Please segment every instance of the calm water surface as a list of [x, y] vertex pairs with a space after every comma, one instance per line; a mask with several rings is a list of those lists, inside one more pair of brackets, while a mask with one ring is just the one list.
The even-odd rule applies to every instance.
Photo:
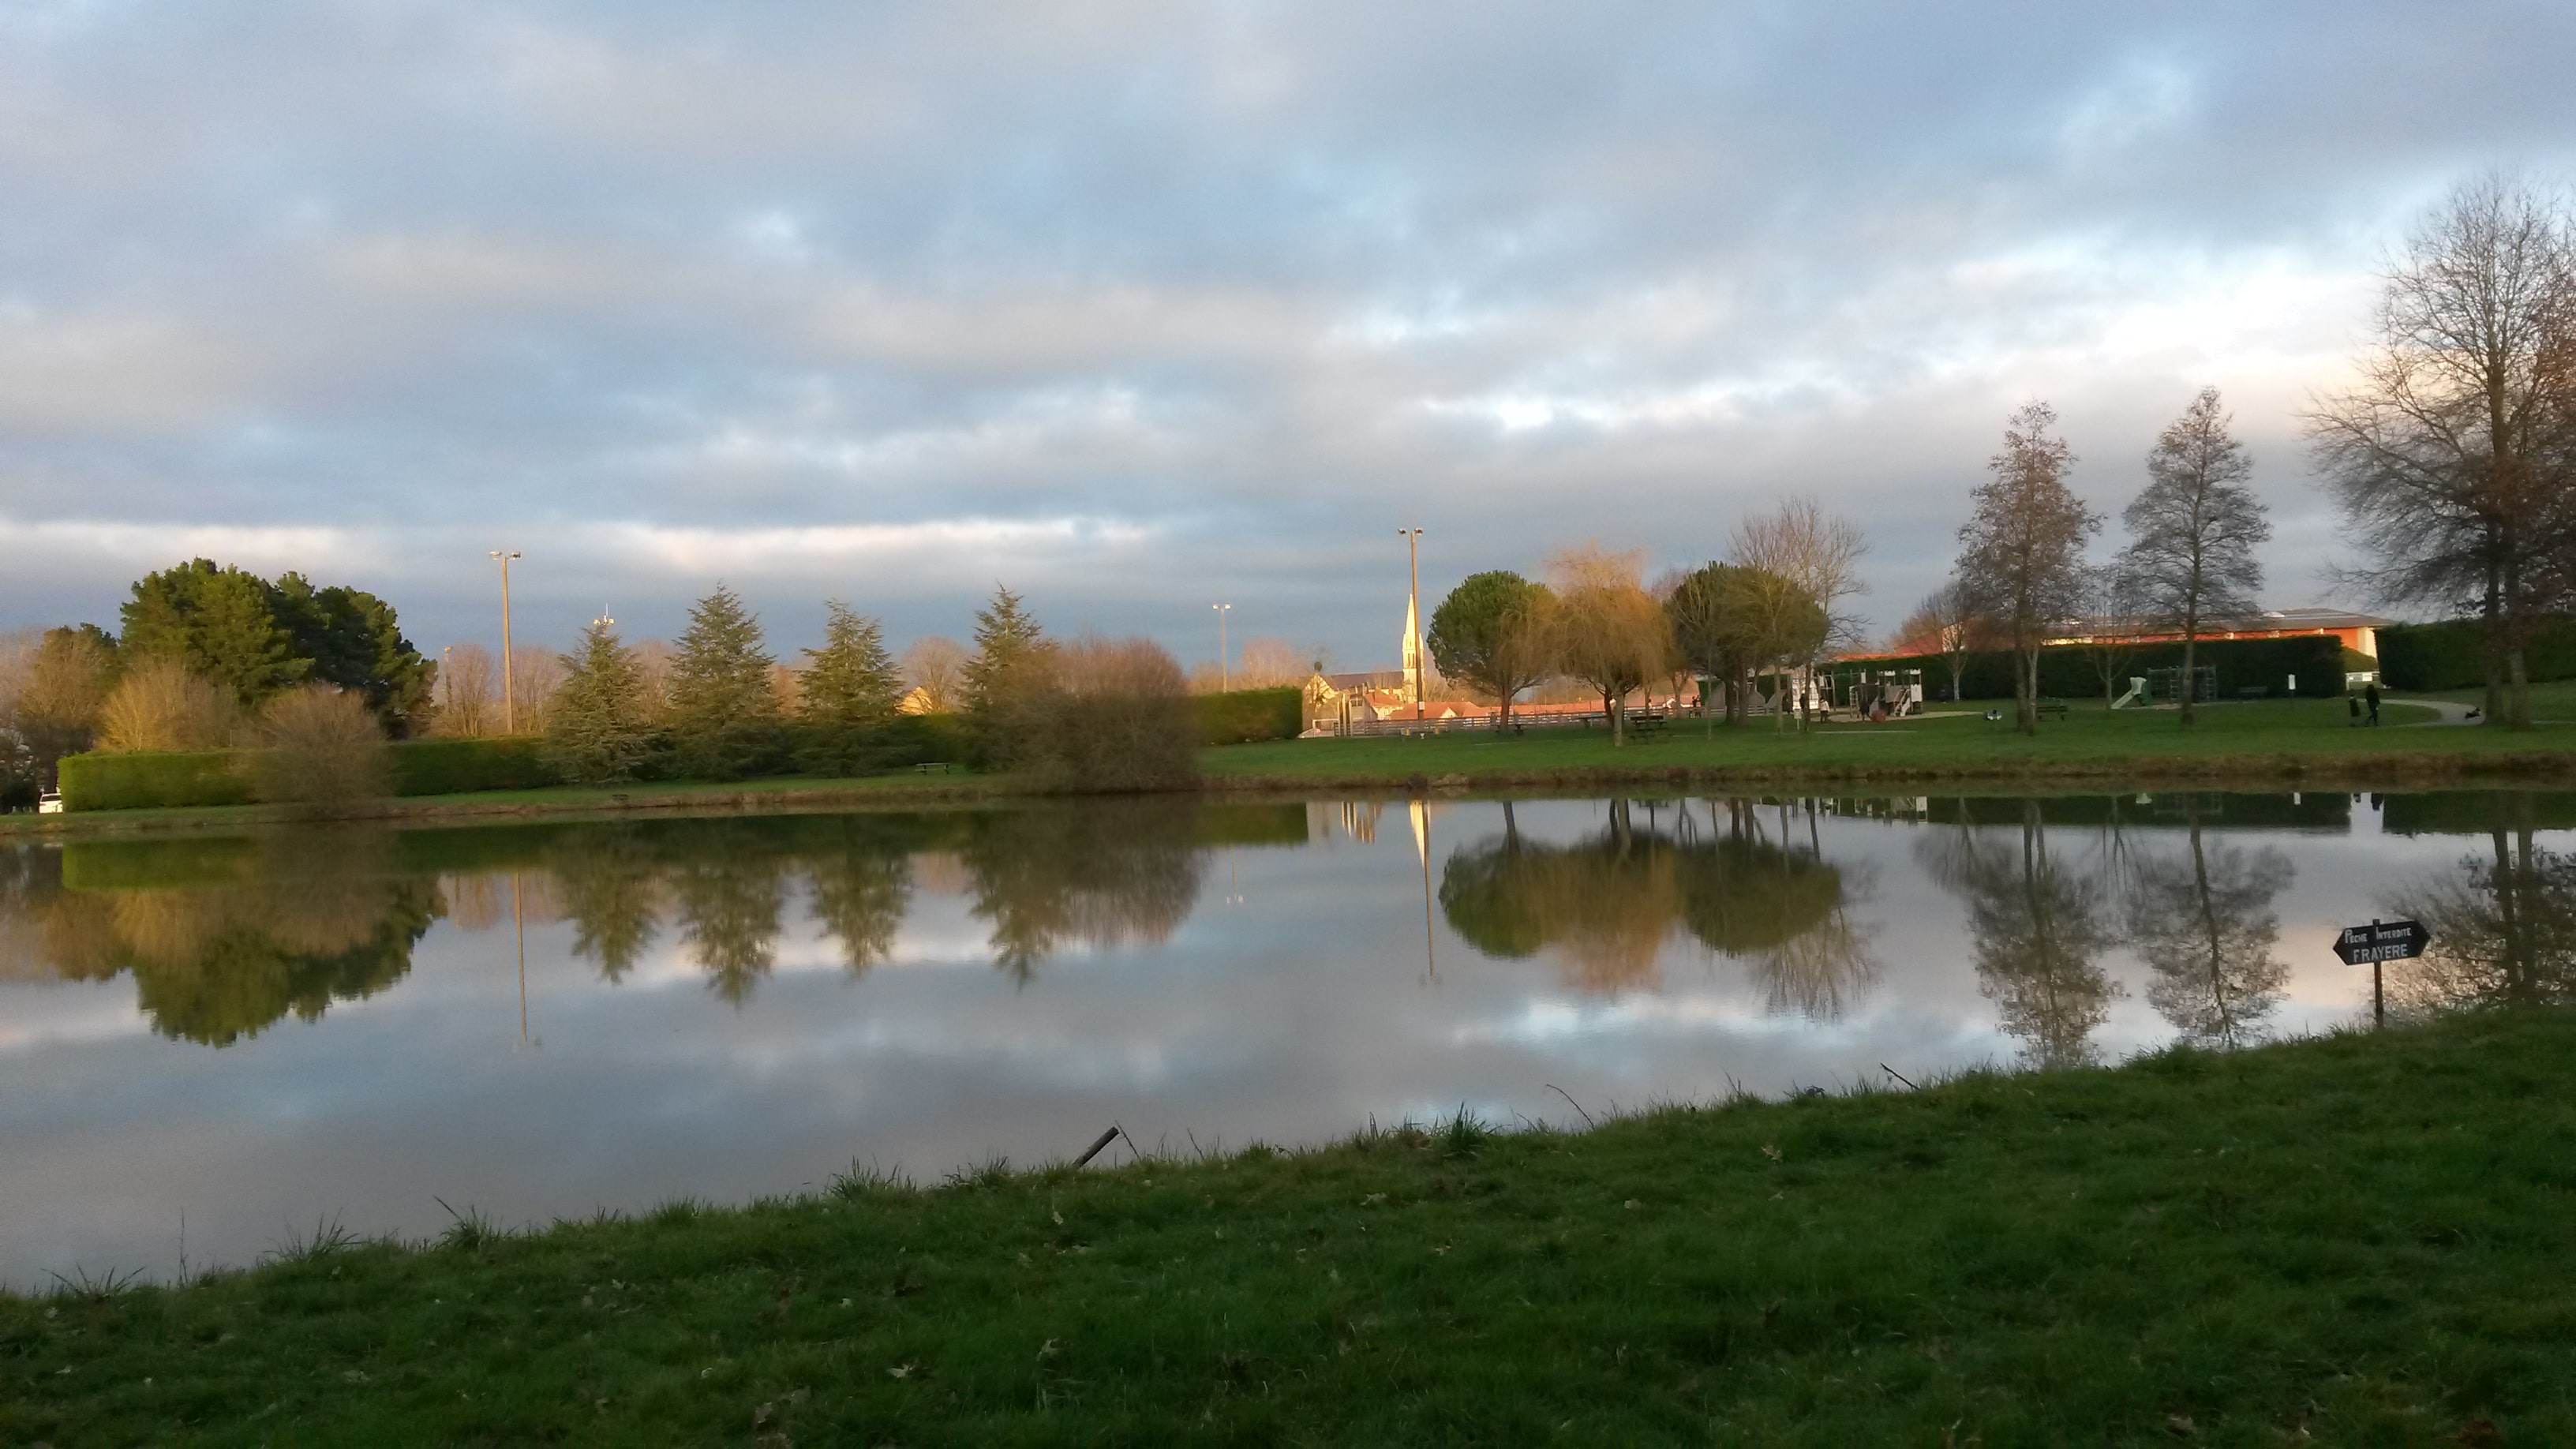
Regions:
[[2566, 796], [2308, 794], [1976, 799], [1329, 801], [1274, 806], [1119, 801], [991, 810], [391, 831], [343, 829], [0, 847], [0, 1281], [24, 1287], [58, 1273], [241, 1263], [324, 1220], [364, 1233], [431, 1234], [468, 1204], [512, 1225], [691, 1196], [720, 1202], [820, 1186], [855, 1159], [930, 1177], [1001, 1154], [1023, 1162], [1073, 1154], [1114, 1121], [1150, 1147], [1328, 1140], [1369, 1122], [1450, 1114], [1572, 1121], [1565, 1094], [1591, 1108], [1923, 1076], [1977, 1063], [2108, 1059], [2183, 1037], [2222, 1043], [2313, 1031], [2367, 1016], [2371, 976], [2330, 955], [2335, 927], [2383, 913], [2431, 920], [2437, 957], [2390, 979], [2401, 1006], [2565, 990], [2576, 895]]

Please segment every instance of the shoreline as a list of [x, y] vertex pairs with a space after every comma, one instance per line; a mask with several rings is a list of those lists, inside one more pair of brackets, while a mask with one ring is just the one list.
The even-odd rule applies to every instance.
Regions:
[[[2352, 755], [2151, 756], [2100, 760], [1968, 760], [1950, 764], [1716, 764], [1681, 762], [1397, 772], [1363, 769], [1219, 772], [1164, 794], [1209, 799], [1344, 795], [1451, 798], [1476, 795], [1685, 789], [1721, 793], [1854, 790], [1897, 795], [1935, 786], [1981, 794], [2201, 788], [2250, 793], [2299, 790], [2394, 791], [2472, 788], [2576, 786], [2576, 749], [2487, 754], [2424, 750]], [[0, 839], [44, 840], [227, 826], [261, 827], [299, 823], [416, 825], [463, 821], [511, 823], [572, 819], [836, 812], [864, 808], [935, 808], [1091, 797], [1025, 786], [1009, 776], [960, 774], [931, 776], [888, 775], [822, 780], [788, 777], [741, 783], [643, 782], [616, 789], [582, 786], [391, 799], [323, 815], [284, 806], [240, 805], [0, 816]]]

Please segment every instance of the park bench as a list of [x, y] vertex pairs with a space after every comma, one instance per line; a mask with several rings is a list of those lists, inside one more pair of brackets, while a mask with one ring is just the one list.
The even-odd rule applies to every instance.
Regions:
[[913, 767], [915, 773], [922, 774], [939, 773], [943, 774], [951, 772], [954, 767], [950, 762], [937, 761], [933, 762], [918, 762]]
[[2036, 703], [2036, 712], [2039, 717], [2046, 718], [2052, 715], [2061, 720], [2069, 716], [2069, 705], [2065, 700], [2054, 698], [2041, 698]]
[[2268, 685], [2248, 685], [2237, 688], [2236, 695], [2241, 700], [2249, 700], [2267, 698], [2270, 692]]
[[1641, 741], [1657, 738], [1664, 734], [1668, 725], [1668, 718], [1657, 715], [1636, 715], [1626, 720], [1626, 732], [1629, 739]]

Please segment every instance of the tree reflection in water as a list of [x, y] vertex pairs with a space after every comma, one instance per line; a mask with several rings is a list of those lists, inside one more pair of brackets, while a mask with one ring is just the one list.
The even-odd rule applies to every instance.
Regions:
[[554, 881], [556, 902], [575, 926], [574, 955], [595, 962], [603, 979], [614, 985], [630, 972], [656, 937], [667, 898], [649, 843], [638, 828], [623, 823], [575, 832], [550, 845], [543, 860]]
[[671, 873], [671, 889], [682, 939], [692, 961], [709, 974], [709, 990], [739, 1009], [773, 966], [775, 945], [783, 927], [785, 862], [772, 853], [763, 831], [742, 822], [709, 822], [703, 827], [708, 833]]
[[1866, 936], [1848, 917], [1846, 876], [1816, 853], [1769, 840], [1752, 801], [1705, 801], [1705, 825], [1685, 803], [1674, 803], [1669, 827], [1660, 822], [1661, 801], [1640, 829], [1632, 801], [1614, 799], [1600, 834], [1563, 847], [1523, 839], [1509, 803], [1502, 834], [1459, 848], [1444, 868], [1438, 898], [1451, 930], [1489, 956], [1518, 960], [1552, 948], [1564, 981], [1574, 989], [1602, 994], [1661, 985], [1661, 948], [1678, 927], [1722, 955], [1744, 960], [1776, 1010], [1833, 1016], [1877, 974]]
[[1191, 914], [1200, 889], [1204, 853], [1197, 843], [1199, 808], [1191, 802], [1163, 800], [1100, 800], [1035, 806], [1012, 812], [980, 812], [968, 818], [955, 852], [972, 876], [973, 913], [990, 924], [994, 964], [1024, 986], [1044, 959], [1072, 943], [1106, 949], [1129, 941], [1162, 942]]
[[891, 957], [896, 935], [908, 906], [912, 887], [911, 857], [906, 851], [858, 828], [859, 822], [847, 822], [839, 845], [805, 861], [815, 917], [841, 945], [844, 963], [854, 977]]
[[[256, 840], [154, 842], [148, 851], [83, 844], [66, 853], [68, 871], [87, 863], [100, 888], [31, 891], [21, 908], [34, 915], [39, 948], [56, 973], [69, 979], [106, 979], [127, 971], [135, 977], [139, 1006], [162, 1035], [221, 1047], [255, 1035], [289, 1013], [317, 1020], [331, 1003], [371, 996], [406, 975], [413, 947], [442, 908], [433, 882], [393, 871], [382, 831], [297, 827]], [[186, 882], [159, 887], [156, 878]]]
[[2496, 1006], [2564, 1005], [2576, 1000], [2576, 855], [2535, 848], [2529, 797], [2514, 794], [2496, 799], [2488, 854], [2464, 857], [2450, 872], [2393, 896], [2386, 905], [2393, 917], [2419, 919], [2432, 934], [2424, 955], [2412, 961], [2387, 964], [2388, 991], [2394, 1005], [2420, 1011]]
[[1999, 1006], [2002, 1030], [2022, 1041], [2025, 1059], [2036, 1065], [2072, 1065], [2093, 1059], [2092, 1032], [2107, 1020], [2109, 1003], [2124, 993], [2097, 962], [2110, 937], [2095, 908], [2095, 882], [2063, 866], [2048, 848], [2038, 801], [2025, 801], [2018, 842], [1965, 826], [1924, 836], [1915, 847], [1929, 875], [1967, 903], [1981, 992]]
[[2279, 925], [2271, 903], [2295, 875], [2289, 859], [2276, 849], [2207, 845], [2203, 838], [2201, 799], [2188, 795], [2185, 804], [2189, 848], [2181, 857], [2138, 857], [2130, 871], [2128, 928], [2153, 977], [2146, 989], [2147, 1002], [2190, 1040], [2233, 1047], [2260, 1035], [2263, 1022], [2280, 1003], [2290, 968], [2273, 954]]

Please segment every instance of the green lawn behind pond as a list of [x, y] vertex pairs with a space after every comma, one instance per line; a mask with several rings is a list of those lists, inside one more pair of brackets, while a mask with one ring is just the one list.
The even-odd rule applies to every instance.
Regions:
[[2222, 1055], [2175, 1049], [2116, 1069], [1973, 1075], [1930, 1088], [1652, 1112], [1583, 1133], [1494, 1133], [1474, 1123], [1380, 1132], [1332, 1149], [1013, 1174], [999, 1165], [926, 1190], [855, 1177], [822, 1196], [722, 1211], [679, 1205], [519, 1236], [493, 1234], [468, 1211], [440, 1246], [305, 1240], [265, 1266], [188, 1285], [0, 1296], [0, 1441], [13, 1444], [1056, 1443], [2576, 1444], [2576, 1096], [2576, 1020], [2485, 1015]]
[[2262, 773], [2349, 763], [2417, 762], [2431, 770], [2526, 767], [2576, 768], [2576, 729], [2522, 731], [2437, 724], [2429, 706], [2389, 702], [2380, 728], [2354, 727], [2342, 700], [2226, 702], [2204, 705], [2188, 730], [2173, 710], [2107, 710], [2096, 700], [2072, 703], [2067, 719], [2044, 721], [2035, 737], [1984, 719], [1978, 706], [1882, 724], [1840, 723], [1781, 732], [1767, 719], [1710, 729], [1699, 721], [1676, 721], [1661, 736], [1613, 750], [1603, 730], [1533, 729], [1518, 737], [1474, 733], [1269, 742], [1205, 752], [1202, 765], [1213, 778], [1354, 781], [1430, 776], [1657, 769], [1665, 766], [1757, 772], [1950, 773], [1986, 775], [2104, 773], [2181, 768]]

